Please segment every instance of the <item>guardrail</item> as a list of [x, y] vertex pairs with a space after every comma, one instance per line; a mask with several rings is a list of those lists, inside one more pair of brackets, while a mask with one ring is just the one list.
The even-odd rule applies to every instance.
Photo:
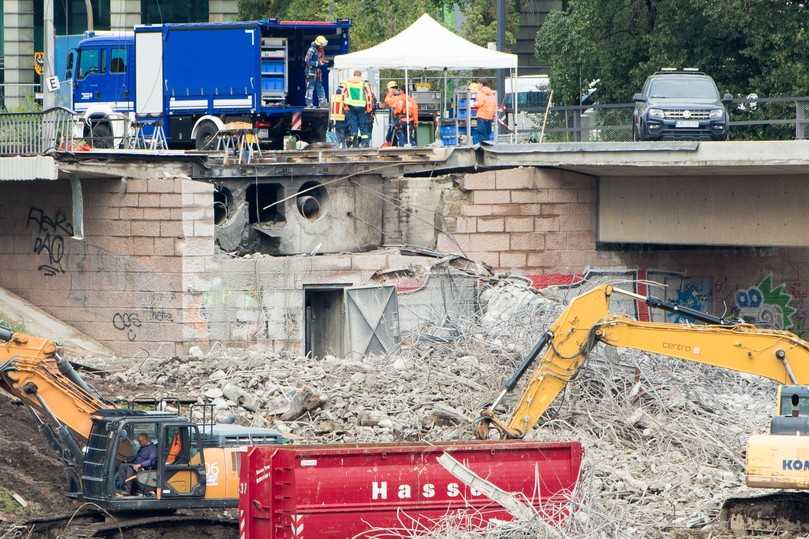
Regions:
[[44, 154], [50, 151], [72, 147], [73, 139], [73, 130], [76, 120], [73, 112], [65, 108], [57, 107], [40, 112], [6, 113], [0, 114], [0, 156], [27, 156]]
[[[620, 103], [616, 104], [598, 104], [586, 106], [554, 106], [545, 111], [519, 111], [517, 119], [517, 140], [521, 142], [556, 142], [631, 141], [634, 103]], [[732, 140], [788, 140], [809, 138], [809, 96], [783, 97], [761, 98], [754, 100], [735, 100], [733, 106], [729, 108], [730, 124], [730, 136]], [[509, 123], [514, 126], [512, 114]]]

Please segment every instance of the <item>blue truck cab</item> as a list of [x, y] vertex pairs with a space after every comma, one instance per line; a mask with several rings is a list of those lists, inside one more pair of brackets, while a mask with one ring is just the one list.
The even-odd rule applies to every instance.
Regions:
[[[247, 122], [257, 129], [262, 145], [279, 148], [284, 136], [293, 133], [308, 142], [323, 141], [328, 123], [328, 108], [305, 108], [304, 55], [316, 36], [323, 35], [328, 39], [327, 58], [348, 52], [350, 20], [333, 22], [270, 20], [217, 23], [144, 25], [135, 27], [134, 33], [87, 38], [81, 41], [68, 59], [65, 77], [72, 82], [72, 109], [83, 114], [86, 121], [80, 137], [92, 137], [96, 147], [117, 147], [125, 137], [128, 121], [137, 120], [151, 126], [161, 124], [170, 148], [210, 149], [210, 139], [228, 122]], [[328, 66], [324, 66], [322, 75], [325, 87], [328, 82]]]

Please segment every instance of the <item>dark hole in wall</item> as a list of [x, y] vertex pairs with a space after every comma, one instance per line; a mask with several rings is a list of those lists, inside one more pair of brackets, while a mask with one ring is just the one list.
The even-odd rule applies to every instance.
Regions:
[[221, 224], [228, 220], [229, 217], [232, 210], [233, 199], [231, 191], [225, 187], [219, 185], [214, 191], [214, 220], [215, 224]]
[[281, 184], [273, 183], [253, 183], [247, 187], [246, 194], [246, 198], [248, 203], [249, 219], [249, 223], [253, 224], [263, 222], [280, 221], [284, 221], [283, 203], [278, 203], [283, 197], [284, 190]]
[[305, 289], [305, 353], [321, 359], [327, 355], [342, 357], [344, 352], [343, 348], [345, 325], [345, 314], [342, 288], [331, 289]]
[[328, 204], [329, 195], [327, 189], [320, 183], [314, 181], [310, 181], [303, 184], [299, 190], [296, 199], [298, 211], [307, 220], [314, 221], [318, 219], [324, 214]]

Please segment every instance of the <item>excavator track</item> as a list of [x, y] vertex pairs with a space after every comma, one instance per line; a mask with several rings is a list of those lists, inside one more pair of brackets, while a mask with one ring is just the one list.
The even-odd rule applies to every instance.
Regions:
[[111, 518], [100, 511], [90, 510], [77, 515], [65, 514], [34, 518], [27, 521], [21, 525], [29, 529], [27, 537], [34, 539], [59, 539], [63, 538], [80, 539], [90, 538], [171, 537], [183, 537], [194, 536], [199, 538], [214, 537], [234, 537], [238, 529], [238, 520], [229, 518], [199, 515], [172, 514], [144, 517], [125, 517], [118, 516]]
[[723, 504], [720, 514], [720, 518], [724, 525], [735, 534], [753, 535], [778, 533], [801, 534], [809, 533], [809, 493], [786, 491], [782, 491], [760, 495], [745, 497], [729, 498]]

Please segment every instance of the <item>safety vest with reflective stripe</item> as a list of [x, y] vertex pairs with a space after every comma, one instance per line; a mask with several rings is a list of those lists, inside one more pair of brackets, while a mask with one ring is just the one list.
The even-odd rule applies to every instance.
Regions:
[[339, 89], [335, 95], [334, 95], [330, 105], [330, 111], [331, 119], [337, 122], [345, 120], [345, 107], [343, 91]]
[[364, 81], [350, 79], [344, 83], [344, 101], [347, 106], [365, 107], [366, 101], [364, 85]]

